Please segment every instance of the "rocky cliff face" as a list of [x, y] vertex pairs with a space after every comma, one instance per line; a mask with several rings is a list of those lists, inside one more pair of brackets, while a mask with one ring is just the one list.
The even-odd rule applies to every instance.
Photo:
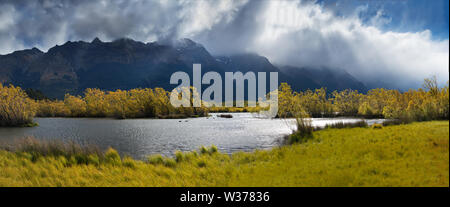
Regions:
[[226, 57], [214, 57], [200, 44], [188, 39], [184, 39], [172, 44], [165, 44], [157, 42], [147, 43], [138, 42], [131, 39], [121, 39], [111, 42], [103, 42], [97, 38], [90, 42], [68, 42], [63, 45], [54, 47], [45, 53], [35, 48], [16, 52], [6, 55], [0, 55], [0, 81], [4, 84], [12, 84], [27, 88], [34, 88], [42, 91], [48, 96], [54, 98], [62, 98], [65, 93], [80, 94], [87, 88], [98, 88], [107, 90], [126, 89], [141, 87], [161, 87], [169, 90], [176, 86], [168, 83], [173, 72], [184, 71], [192, 76], [192, 63], [202, 63], [202, 72], [215, 71], [220, 73], [240, 71], [245, 72], [249, 71], [260, 72], [279, 72], [279, 81], [289, 83], [296, 90], [312, 89], [324, 86], [331, 90], [349, 88], [365, 91], [364, 85], [345, 72], [336, 72], [336, 70], [287, 67], [277, 67], [271, 64], [267, 58], [253, 54], [243, 54]]

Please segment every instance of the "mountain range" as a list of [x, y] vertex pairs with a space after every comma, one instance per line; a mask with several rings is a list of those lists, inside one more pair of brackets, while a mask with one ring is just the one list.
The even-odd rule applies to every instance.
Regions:
[[215, 71], [220, 73], [241, 71], [245, 73], [249, 71], [258, 72], [279, 72], [279, 82], [287, 82], [295, 91], [325, 87], [330, 91], [350, 88], [363, 92], [367, 91], [365, 85], [343, 70], [327, 68], [315, 68], [288, 66], [280, 66], [272, 64], [267, 58], [256, 54], [238, 54], [227, 56], [213, 56], [200, 44], [188, 39], [183, 39], [173, 43], [167, 43], [157, 42], [145, 43], [126, 38], [119, 39], [111, 42], [103, 42], [97, 38], [90, 42], [79, 41], [75, 42], [69, 41], [62, 45], [57, 45], [44, 52], [36, 48], [18, 51], [4, 55], [0, 55], [0, 83], [5, 84], [11, 84], [25, 88], [29, 88], [42, 91], [49, 98], [63, 98], [66, 93], [79, 95], [87, 88], [98, 88], [106, 90], [161, 87], [169, 91], [177, 86], [169, 84], [170, 76], [177, 71], [185, 71], [192, 77], [192, 63], [202, 63], [202, 72]]

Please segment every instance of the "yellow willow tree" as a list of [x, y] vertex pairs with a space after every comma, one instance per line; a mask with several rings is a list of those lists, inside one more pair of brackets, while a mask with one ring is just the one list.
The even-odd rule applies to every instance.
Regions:
[[337, 111], [342, 115], [353, 115], [357, 114], [361, 103], [360, 103], [363, 96], [364, 95], [357, 92], [359, 91], [355, 90], [347, 89], [339, 92], [337, 91], [332, 92], [332, 98], [336, 111]]
[[92, 89], [88, 88], [85, 92], [85, 96], [84, 99], [86, 103], [87, 111], [87, 116], [92, 117], [105, 117], [108, 113], [107, 109], [109, 108], [109, 104], [106, 101], [105, 92], [99, 89]]
[[136, 118], [141, 117], [155, 117], [156, 113], [155, 104], [154, 105], [155, 97], [155, 96], [152, 89], [148, 88], [144, 89], [133, 89], [129, 91], [131, 96], [135, 99], [136, 106], [133, 106], [133, 110], [136, 111]]
[[299, 98], [300, 103], [305, 110], [307, 112], [313, 117], [331, 116], [333, 113], [333, 106], [331, 100], [329, 100], [327, 96], [327, 92], [326, 88], [321, 88], [319, 89], [315, 89], [314, 91], [310, 90], [308, 90], [304, 92], [295, 93], [295, 96]]
[[175, 113], [175, 108], [170, 104], [170, 100], [168, 94], [168, 92], [161, 88], [155, 88], [154, 91], [154, 98], [155, 98], [153, 103], [155, 104], [155, 115], [159, 117]]
[[37, 104], [37, 111], [36, 116], [41, 117], [70, 117], [70, 110], [68, 109], [63, 101], [57, 100], [52, 101], [50, 100], [41, 100], [36, 102]]
[[79, 96], [73, 96], [69, 94], [66, 94], [64, 100], [64, 104], [70, 112], [70, 116], [73, 117], [81, 117], [86, 116], [87, 109], [87, 105], [85, 101]]
[[278, 117], [283, 118], [290, 117], [294, 117], [297, 110], [294, 108], [298, 107], [301, 107], [301, 104], [296, 100], [296, 96], [294, 96], [293, 92], [290, 86], [286, 83], [282, 83], [279, 87], [278, 94]]
[[450, 111], [449, 110], [450, 106], [449, 97], [449, 81], [447, 81], [447, 84], [441, 90], [439, 94], [439, 114], [442, 115], [441, 119], [449, 119], [449, 115]]
[[0, 126], [29, 126], [33, 125], [33, 118], [35, 114], [35, 102], [28, 98], [27, 94], [19, 87], [9, 86], [4, 86], [0, 83]]
[[135, 118], [140, 116], [139, 114], [141, 106], [139, 105], [136, 93], [131, 93], [130, 91], [122, 90], [115, 90], [117, 91], [112, 91], [107, 93], [106, 98], [106, 102], [109, 103], [109, 108], [107, 111], [109, 112], [108, 116], [112, 116], [113, 117], [122, 119], [129, 118]]

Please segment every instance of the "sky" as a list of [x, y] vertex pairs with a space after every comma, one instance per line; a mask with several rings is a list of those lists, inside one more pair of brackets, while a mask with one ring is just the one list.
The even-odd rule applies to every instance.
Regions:
[[189, 38], [204, 45], [213, 55], [228, 55], [242, 53], [255, 53], [267, 57], [273, 64], [316, 68], [325, 67], [338, 70], [345, 70], [370, 87], [382, 87], [404, 89], [420, 87], [424, 78], [436, 76], [441, 86], [448, 81], [449, 71], [449, 0], [370, 0], [200, 0], [102, 0], [98, 1], [82, 0], [39, 0], [35, 1], [15, 0], [0, 0], [0, 54], [6, 54], [18, 50], [36, 47], [44, 51], [54, 46], [63, 44], [67, 41], [92, 41], [96, 36], [105, 42], [124, 37], [146, 42], [158, 41], [171, 42], [183, 38]]

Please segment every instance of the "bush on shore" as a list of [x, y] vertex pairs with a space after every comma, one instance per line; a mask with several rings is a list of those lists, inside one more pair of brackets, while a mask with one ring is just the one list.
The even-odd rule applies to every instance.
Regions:
[[289, 135], [285, 138], [288, 144], [303, 143], [314, 138], [313, 131], [316, 129], [312, 126], [312, 122], [311, 119], [300, 117], [302, 118], [296, 118], [296, 130], [295, 130]]
[[27, 94], [20, 87], [8, 86], [3, 86], [0, 82], [0, 126], [34, 126], [33, 118], [35, 114], [36, 109], [34, 101], [28, 98]]

